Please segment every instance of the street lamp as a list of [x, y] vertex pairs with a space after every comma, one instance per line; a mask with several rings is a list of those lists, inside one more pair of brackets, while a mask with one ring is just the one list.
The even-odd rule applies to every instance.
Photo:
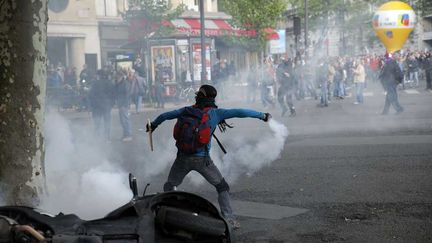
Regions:
[[200, 24], [201, 22], [200, 28], [201, 48], [201, 84], [204, 84], [206, 80], [207, 82], [206, 67], [206, 55], [205, 36], [205, 25], [204, 6], [204, 0], [200, 0]]
[[308, 0], [304, 0], [305, 14], [305, 18], [304, 22], [305, 22], [304, 36], [305, 52], [305, 58], [307, 58], [308, 48]]

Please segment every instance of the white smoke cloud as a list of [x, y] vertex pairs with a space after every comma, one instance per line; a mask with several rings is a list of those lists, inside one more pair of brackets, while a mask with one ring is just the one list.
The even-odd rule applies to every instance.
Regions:
[[132, 195], [129, 188], [127, 178], [127, 173], [121, 170], [119, 166], [109, 161], [105, 144], [92, 136], [93, 132], [86, 128], [75, 129], [85, 134], [84, 139], [76, 140], [76, 134], [72, 134], [71, 128], [67, 121], [59, 115], [54, 113], [49, 113], [46, 117], [45, 135], [46, 141], [46, 150], [45, 165], [48, 194], [42, 196], [40, 208], [51, 213], [55, 214], [59, 212], [70, 213], [74, 213], [83, 218], [88, 219], [102, 217], [109, 212], [127, 202], [131, 199]]
[[270, 165], [270, 163], [279, 158], [285, 144], [285, 142], [288, 136], [288, 130], [286, 126], [273, 119], [271, 119], [268, 124], [272, 134], [267, 134], [263, 136], [256, 142], [252, 143], [247, 141], [247, 138], [242, 138], [234, 142], [234, 144], [230, 144], [232, 152], [223, 156], [221, 161], [218, 157], [215, 157], [215, 163], [221, 168], [223, 176], [231, 182], [236, 181], [240, 176], [245, 174], [250, 176], [262, 168], [262, 167]]

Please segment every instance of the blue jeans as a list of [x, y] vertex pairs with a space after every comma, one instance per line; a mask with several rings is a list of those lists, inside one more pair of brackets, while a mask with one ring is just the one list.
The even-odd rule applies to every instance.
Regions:
[[169, 174], [167, 181], [164, 186], [164, 191], [171, 191], [175, 187], [179, 186], [182, 182], [186, 175], [191, 171], [195, 171], [202, 175], [208, 182], [216, 188], [218, 195], [218, 200], [221, 211], [223, 216], [229, 219], [234, 217], [230, 202], [229, 187], [222, 176], [218, 168], [214, 164], [210, 157], [206, 157], [186, 156], [178, 155], [171, 168]]
[[[105, 139], [110, 139], [111, 119], [111, 109], [108, 109], [104, 111], [93, 111], [92, 114], [96, 135]], [[102, 121], [103, 123], [103, 129], [102, 126]]]
[[414, 82], [415, 82], [416, 85], [419, 85], [418, 71], [414, 71], [416, 72], [410, 72], [409, 75], [409, 79]]
[[338, 95], [338, 97], [345, 97], [345, 91], [344, 82], [342, 81], [338, 81], [336, 84], [337, 91]]
[[328, 106], [328, 93], [329, 95], [328, 88], [328, 82], [322, 82], [321, 85], [321, 105]]
[[137, 94], [134, 98], [135, 109], [137, 113], [140, 111], [140, 107], [142, 103], [142, 96], [138, 95]]
[[123, 129], [123, 137], [130, 137], [131, 135], [131, 123], [130, 119], [129, 110], [127, 106], [123, 106], [119, 107], [119, 116], [121, 125]]
[[359, 103], [363, 103], [364, 101], [363, 91], [364, 89], [364, 83], [355, 83], [356, 87], [356, 101]]

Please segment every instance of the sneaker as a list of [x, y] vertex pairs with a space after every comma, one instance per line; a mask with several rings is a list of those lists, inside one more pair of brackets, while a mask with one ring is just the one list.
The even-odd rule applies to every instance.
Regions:
[[360, 103], [356, 101], [355, 103], [354, 101], [354, 105], [356, 105], [360, 104]]
[[236, 230], [240, 228], [241, 226], [239, 222], [237, 220], [233, 219], [228, 219], [227, 221], [231, 226], [233, 230]]
[[126, 137], [125, 137], [121, 140], [124, 142], [128, 142], [133, 140], [134, 139], [130, 136]]

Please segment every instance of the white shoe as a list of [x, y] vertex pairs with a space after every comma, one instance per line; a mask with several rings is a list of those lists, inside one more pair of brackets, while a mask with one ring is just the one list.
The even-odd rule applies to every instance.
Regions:
[[360, 103], [358, 102], [354, 102], [354, 105], [358, 105]]
[[133, 140], [134, 139], [130, 136], [126, 137], [125, 137], [121, 140], [124, 142], [128, 142]]

